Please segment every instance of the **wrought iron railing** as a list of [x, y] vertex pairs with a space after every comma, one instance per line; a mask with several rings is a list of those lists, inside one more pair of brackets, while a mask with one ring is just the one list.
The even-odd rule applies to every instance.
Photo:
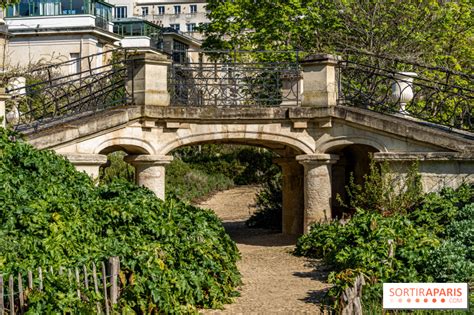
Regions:
[[7, 92], [13, 97], [7, 102], [6, 119], [8, 125], [18, 130], [33, 128], [80, 114], [85, 115], [99, 111], [112, 106], [129, 104], [133, 102], [133, 93], [128, 93], [126, 87], [128, 54], [127, 50], [119, 49], [38, 68], [30, 72], [23, 77], [10, 79], [10, 83]]
[[344, 56], [339, 63], [339, 104], [367, 108], [375, 111], [400, 115], [453, 128], [474, 131], [474, 75], [452, 71], [437, 67], [429, 67], [396, 59], [360, 54]]
[[[197, 52], [186, 51], [189, 58], [182, 63], [174, 63], [171, 67], [169, 78], [169, 84], [172, 106], [290, 106], [299, 105], [301, 89], [300, 84], [302, 78], [298, 61], [298, 52], [272, 52], [273, 56], [277, 53], [287, 61], [272, 61], [272, 56], [265, 52], [232, 51], [228, 52], [215, 51]], [[192, 57], [193, 55], [196, 61], [191, 61]]]

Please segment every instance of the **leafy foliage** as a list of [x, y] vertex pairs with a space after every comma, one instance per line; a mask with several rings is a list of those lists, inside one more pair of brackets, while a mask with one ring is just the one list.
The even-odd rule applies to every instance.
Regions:
[[262, 228], [267, 228], [281, 231], [282, 227], [282, 192], [281, 173], [276, 173], [274, 177], [265, 182], [256, 197], [256, 206], [257, 210], [252, 215], [246, 222], [247, 227]]
[[122, 179], [130, 182], [134, 182], [135, 172], [134, 167], [124, 161], [124, 156], [126, 156], [126, 153], [122, 151], [116, 151], [108, 154], [108, 160], [107, 164], [100, 169], [100, 182], [104, 184], [110, 183], [118, 179]]
[[212, 192], [227, 189], [233, 186], [233, 181], [221, 173], [208, 173], [192, 164], [186, 162], [176, 157], [166, 168], [166, 191], [168, 196], [175, 196], [186, 201], [190, 201], [204, 196]]
[[[123, 181], [115, 181], [109, 184], [96, 187], [86, 174], [77, 172], [68, 161], [52, 152], [35, 150], [9, 131], [0, 130], [0, 181], [2, 188], [0, 195], [0, 268], [3, 274], [33, 269], [39, 266], [72, 267], [102, 261], [111, 256], [119, 256], [121, 260], [121, 280], [123, 289], [119, 302], [121, 308], [128, 313], [182, 313], [193, 312], [196, 307], [218, 307], [235, 296], [235, 286], [241, 282], [235, 263], [239, 256], [237, 249], [224, 230], [219, 220], [212, 212], [193, 207], [171, 198], [164, 202], [156, 198], [152, 192]], [[32, 312], [40, 313], [61, 312], [83, 313], [95, 311], [94, 296], [90, 296], [89, 303], [79, 302], [71, 293], [75, 288], [65, 288], [61, 278], [52, 278], [48, 280], [53, 289], [29, 294], [26, 300]]]
[[238, 145], [203, 145], [199, 146], [193, 146], [181, 148], [174, 152], [174, 156], [179, 158], [183, 161], [192, 165], [193, 168], [204, 171], [209, 174], [221, 174], [233, 180], [235, 184], [239, 185], [256, 184], [262, 183], [266, 181], [267, 177], [271, 176], [276, 172], [272, 167], [273, 163], [272, 160], [275, 156], [272, 152], [265, 149]]
[[[372, 168], [365, 185], [352, 192], [353, 204], [357, 205], [356, 214], [346, 223], [336, 221], [314, 224], [309, 233], [301, 237], [298, 241], [295, 254], [322, 259], [333, 267], [334, 271], [327, 278], [333, 285], [328, 294], [337, 306], [341, 294], [348, 286], [352, 286], [355, 277], [362, 273], [368, 280], [363, 294], [364, 304], [368, 306], [380, 304], [383, 282], [473, 282], [474, 250], [472, 240], [474, 236], [473, 222], [474, 202], [474, 186], [463, 185], [456, 190], [447, 188], [438, 193], [422, 194], [417, 199], [414, 193], [409, 199], [417, 202], [397, 203], [408, 207], [398, 210], [393, 208], [394, 192], [399, 192], [395, 199], [406, 200], [406, 191], [400, 190], [390, 191], [391, 198], [385, 198], [388, 187], [380, 175], [380, 170]], [[404, 178], [411, 178], [412, 183], [405, 183], [409, 187], [416, 187], [418, 178], [415, 174]], [[379, 194], [379, 199], [375, 198]]]
[[[385, 163], [378, 164], [372, 160], [369, 166], [369, 173], [364, 176], [363, 185], [356, 183], [352, 175], [349, 181], [349, 185], [346, 188], [349, 200], [349, 207], [376, 211], [384, 215], [388, 215], [399, 212], [404, 213], [408, 212], [419, 204], [422, 198], [422, 191], [421, 178], [418, 172], [418, 164], [414, 163], [410, 166], [407, 173], [403, 175], [397, 174], [391, 171], [389, 165]], [[339, 201], [343, 204], [342, 199], [338, 196]]]
[[315, 52], [328, 52], [354, 50], [399, 57], [460, 70], [470, 70], [474, 52], [472, 41], [473, 35], [471, 2], [467, 0], [455, 1], [417, 1], [413, 0], [405, 1], [374, 0], [366, 1], [344, 0], [329, 1], [323, 0], [263, 1], [256, 5], [255, 1], [243, 0], [227, 1], [211, 0], [207, 2], [209, 23], [201, 27], [206, 37], [203, 47], [213, 49], [297, 50]]

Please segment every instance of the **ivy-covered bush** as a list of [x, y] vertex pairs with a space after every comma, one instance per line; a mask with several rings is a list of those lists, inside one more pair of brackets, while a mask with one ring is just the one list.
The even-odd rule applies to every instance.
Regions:
[[[364, 187], [360, 187], [355, 191], [351, 191], [351, 195], [360, 207], [362, 203], [365, 208], [357, 207], [353, 216], [346, 222], [335, 221], [315, 224], [311, 227], [310, 232], [299, 239], [294, 254], [323, 259], [333, 270], [327, 279], [334, 285], [327, 293], [336, 307], [343, 291], [348, 287], [353, 285], [354, 278], [363, 273], [367, 280], [363, 292], [363, 301], [366, 306], [380, 305], [382, 294], [382, 282], [467, 282], [474, 284], [474, 186], [463, 185], [457, 189], [447, 188], [438, 193], [415, 194], [417, 183], [404, 183], [411, 193], [410, 197], [405, 191], [401, 191], [399, 196], [394, 196], [395, 191], [378, 200], [374, 196], [380, 192], [375, 181], [371, 180]], [[397, 210], [392, 205], [392, 200], [403, 200], [408, 207]], [[410, 174], [411, 181], [418, 181], [417, 176]], [[360, 195], [371, 197], [363, 200]], [[382, 170], [373, 168], [372, 173]], [[374, 175], [381, 179], [380, 173]], [[383, 199], [387, 200], [387, 204], [382, 203]], [[374, 178], [373, 173], [368, 178]]]
[[[235, 288], [240, 282], [240, 276], [235, 263], [239, 256], [235, 243], [226, 234], [219, 220], [212, 212], [193, 207], [171, 198], [164, 202], [158, 199], [149, 190], [137, 187], [125, 181], [119, 181], [97, 187], [87, 175], [76, 171], [70, 163], [52, 152], [36, 150], [9, 131], [0, 129], [0, 253], [0, 272], [6, 275], [20, 271], [33, 270], [38, 267], [52, 266], [57, 270], [60, 266], [71, 267], [103, 261], [112, 256], [119, 256], [121, 263], [121, 285], [123, 289], [119, 302], [120, 308], [127, 313], [153, 314], [194, 312], [197, 307], [216, 307], [229, 301], [236, 293]], [[26, 302], [32, 313], [82, 313], [95, 311], [94, 297], [90, 295], [88, 304], [74, 297], [74, 288], [66, 287], [59, 277], [48, 279], [50, 288], [41, 292], [36, 291], [28, 293]]]

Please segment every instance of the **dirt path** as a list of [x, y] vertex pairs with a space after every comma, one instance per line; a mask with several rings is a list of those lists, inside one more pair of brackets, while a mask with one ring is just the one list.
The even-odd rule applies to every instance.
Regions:
[[218, 193], [198, 205], [202, 207], [213, 209], [223, 221], [228, 232], [236, 242], [243, 258], [237, 264], [242, 275], [243, 285], [239, 290], [241, 294], [234, 304], [226, 305], [224, 310], [204, 310], [202, 314], [319, 314], [318, 302], [328, 285], [321, 280], [327, 275], [317, 263], [319, 262], [293, 256], [289, 253], [294, 247], [296, 238], [261, 229], [248, 229], [244, 223], [254, 210], [254, 197], [258, 187], [244, 186]]

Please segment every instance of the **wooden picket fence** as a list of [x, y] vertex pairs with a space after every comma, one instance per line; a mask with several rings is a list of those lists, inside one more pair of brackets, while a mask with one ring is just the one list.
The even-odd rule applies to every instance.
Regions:
[[[120, 262], [118, 257], [110, 257], [107, 263], [102, 262], [100, 266], [102, 270], [98, 270], [94, 262], [90, 271], [85, 264], [82, 268], [66, 268], [60, 267], [57, 271], [59, 275], [68, 275], [70, 285], [74, 280], [78, 298], [84, 297], [81, 293], [81, 289], [89, 290], [93, 288], [96, 294], [100, 295], [102, 298], [101, 302], [97, 302], [97, 312], [100, 313], [110, 314], [118, 300], [119, 294], [119, 287], [118, 280], [120, 269]], [[8, 314], [12, 315], [17, 314], [23, 314], [27, 309], [27, 304], [25, 300], [25, 293], [24, 284], [26, 283], [28, 290], [37, 290], [42, 291], [45, 289], [43, 280], [47, 273], [55, 274], [55, 271], [52, 267], [44, 269], [40, 267], [37, 269], [36, 282], [32, 271], [27, 271], [25, 280], [20, 272], [16, 277], [13, 275], [9, 275], [7, 284], [2, 274], [0, 274], [0, 315]]]

